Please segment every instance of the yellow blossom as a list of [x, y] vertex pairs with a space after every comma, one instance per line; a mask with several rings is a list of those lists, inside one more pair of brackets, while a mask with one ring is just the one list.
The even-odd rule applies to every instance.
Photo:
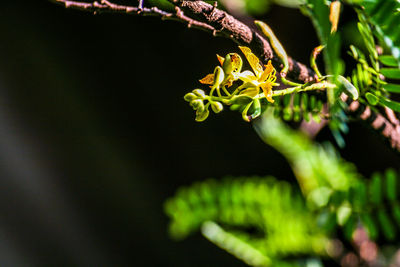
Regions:
[[274, 101], [272, 98], [272, 86], [276, 86], [280, 84], [275, 83], [276, 79], [276, 70], [272, 65], [271, 61], [268, 61], [267, 65], [264, 65], [265, 69], [263, 69], [262, 65], [258, 57], [253, 54], [249, 47], [239, 46], [239, 47], [245, 56], [254, 72], [249, 71], [245, 71], [241, 73], [239, 78], [245, 83], [241, 86], [246, 89], [241, 93], [247, 93], [253, 95], [253, 94], [258, 95], [260, 87], [269, 102], [273, 103]]
[[[240, 56], [236, 53], [230, 53], [224, 58], [222, 57], [217, 54], [217, 58], [219, 62], [223, 69], [225, 77], [223, 82], [220, 85], [230, 87], [233, 83], [233, 82], [239, 78], [238, 75], [240, 73], [242, 66], [242, 60]], [[213, 73], [207, 75], [199, 81], [203, 84], [214, 85], [214, 79], [215, 75]]]

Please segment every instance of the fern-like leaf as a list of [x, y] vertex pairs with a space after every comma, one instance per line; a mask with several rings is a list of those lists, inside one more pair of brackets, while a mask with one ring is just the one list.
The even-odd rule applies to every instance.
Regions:
[[181, 189], [175, 196], [166, 202], [165, 211], [171, 219], [170, 228], [171, 235], [176, 238], [183, 238], [192, 232], [202, 229], [204, 235], [214, 243], [249, 263], [251, 259], [244, 259], [246, 252], [257, 256], [253, 259], [266, 265], [275, 266], [277, 261], [283, 261], [287, 257], [292, 257], [309, 254], [313, 255], [325, 253], [323, 248], [327, 241], [325, 237], [315, 224], [313, 214], [309, 213], [300, 194], [292, 189], [288, 183], [276, 180], [271, 177], [261, 178], [254, 177], [248, 178], [225, 179], [221, 181], [210, 180]]

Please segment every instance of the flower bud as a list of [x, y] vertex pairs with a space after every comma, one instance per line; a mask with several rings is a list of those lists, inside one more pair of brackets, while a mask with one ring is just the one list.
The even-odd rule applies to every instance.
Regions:
[[203, 90], [199, 89], [195, 89], [191, 92], [193, 93], [199, 97], [203, 99], [206, 97], [205, 92]]
[[201, 122], [205, 120], [209, 116], [209, 112], [208, 109], [203, 109], [202, 111], [198, 110], [197, 110], [196, 114], [196, 118], [194, 119], [198, 122]]
[[222, 66], [224, 73], [228, 75], [229, 74], [231, 74], [233, 70], [233, 66], [231, 56], [230, 54], [227, 54], [224, 61]]
[[191, 101], [190, 104], [193, 108], [195, 110], [200, 110], [200, 111], [204, 110], [204, 104], [202, 100], [198, 99]]
[[224, 72], [222, 68], [218, 66], [217, 66], [214, 71], [214, 86], [219, 87], [220, 85], [224, 80]]
[[184, 99], [185, 101], [190, 102], [198, 98], [194, 93], [187, 93], [186, 95], [185, 93]]
[[250, 116], [252, 120], [258, 117], [261, 113], [261, 104], [259, 99], [254, 99], [253, 102], [253, 112]]
[[222, 111], [223, 110], [223, 106], [222, 103], [221, 103], [217, 101], [213, 101], [212, 103], [211, 101], [211, 107], [214, 112], [214, 113], [218, 113]]

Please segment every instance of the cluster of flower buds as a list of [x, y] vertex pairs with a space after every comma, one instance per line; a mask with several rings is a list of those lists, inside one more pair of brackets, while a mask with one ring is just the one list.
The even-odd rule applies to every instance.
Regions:
[[215, 67], [214, 72], [205, 76], [203, 79], [199, 80], [201, 84], [209, 85], [210, 91], [208, 95], [202, 89], [196, 89], [185, 95], [184, 99], [189, 102], [196, 112], [196, 121], [203, 121], [208, 117], [210, 105], [215, 114], [223, 111], [223, 105], [234, 105], [236, 109], [241, 109], [243, 120], [250, 121], [261, 114], [261, 107], [260, 98], [265, 98], [272, 103], [272, 87], [279, 85], [275, 83], [276, 77], [276, 71], [270, 61], [263, 67], [260, 60], [254, 55], [248, 47], [239, 47], [245, 56], [253, 70], [253, 72], [247, 70], [242, 72], [243, 60], [237, 53], [229, 53], [224, 57], [217, 55], [220, 66]]
[[[223, 105], [222, 103], [218, 101], [214, 101], [210, 99], [206, 96], [204, 91], [200, 89], [196, 89], [191, 92], [186, 94], [184, 97], [185, 101], [189, 102], [192, 107], [196, 112], [196, 116], [195, 120], [199, 122], [204, 121], [209, 115], [209, 108], [211, 105], [211, 109], [215, 112], [213, 113], [218, 113], [222, 111], [223, 109]], [[204, 104], [204, 101], [208, 101], [208, 103]]]

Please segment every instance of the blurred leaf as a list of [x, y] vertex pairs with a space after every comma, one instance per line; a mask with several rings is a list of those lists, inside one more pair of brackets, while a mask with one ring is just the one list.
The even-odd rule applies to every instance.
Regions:
[[[195, 184], [189, 187], [181, 188], [176, 195], [165, 202], [165, 212], [170, 218], [170, 234], [175, 238], [180, 239], [199, 229], [203, 224], [203, 233], [212, 241], [236, 256], [247, 261], [251, 258], [245, 256], [246, 252], [255, 255], [260, 252], [259, 258], [270, 259], [274, 262], [284, 255], [296, 255], [300, 253], [314, 253], [323, 249], [325, 238], [322, 234], [320, 229], [315, 226], [315, 221], [312, 214], [307, 210], [301, 197], [298, 192], [294, 191], [288, 183], [276, 180], [270, 177], [261, 178], [255, 177], [245, 177], [233, 179], [228, 178], [218, 182], [211, 180]], [[257, 229], [255, 234], [249, 233], [243, 230], [250, 227]], [[229, 232], [223, 228], [230, 228]], [[212, 228], [217, 232], [211, 232]]]
[[396, 93], [400, 93], [400, 84], [396, 84], [388, 83], [389, 84], [385, 84], [383, 87], [386, 91]]
[[325, 146], [315, 145], [305, 136], [290, 129], [272, 116], [269, 112], [265, 112], [261, 120], [255, 124], [255, 128], [260, 137], [268, 144], [272, 146], [285, 156], [289, 162], [294, 172], [302, 190], [306, 197], [314, 190], [323, 186], [333, 190], [348, 191], [350, 187], [358, 176], [353, 165], [341, 159], [333, 148], [327, 144]]
[[393, 201], [396, 199], [397, 195], [397, 188], [398, 184], [397, 183], [397, 179], [396, 174], [393, 169], [387, 169], [385, 173], [385, 180], [386, 192], [386, 196], [389, 201]]
[[383, 75], [387, 78], [392, 79], [400, 79], [400, 69], [396, 68], [383, 68], [380, 70]]
[[370, 201], [375, 204], [380, 204], [382, 200], [382, 186], [381, 177], [379, 173], [374, 173], [371, 179], [370, 190]]
[[393, 110], [393, 111], [400, 112], [400, 103], [398, 102], [389, 100], [382, 97], [379, 100], [379, 102], [380, 104], [389, 108]]
[[351, 213], [352, 215], [352, 210], [349, 204], [348, 203], [344, 203], [338, 208], [337, 215], [337, 221], [340, 226], [343, 226], [347, 221], [350, 217]]
[[382, 64], [393, 67], [398, 67], [398, 61], [392, 56], [386, 55], [382, 55], [378, 57], [380, 58], [379, 59]]
[[354, 86], [354, 85], [347, 80], [347, 79], [340, 75], [338, 77], [338, 81], [343, 85], [347, 94], [351, 96], [353, 100], [357, 100], [359, 96], [359, 92], [358, 91]]
[[396, 230], [394, 226], [389, 217], [383, 207], [378, 210], [378, 219], [382, 227], [381, 228], [384, 235], [386, 239], [390, 240], [394, 240], [396, 234]]
[[378, 236], [378, 231], [376, 223], [374, 221], [373, 217], [369, 214], [363, 213], [365, 214], [361, 214], [361, 221], [363, 225], [366, 229], [368, 233], [369, 238], [373, 240], [375, 240]]
[[370, 104], [374, 106], [378, 104], [379, 102], [379, 98], [373, 94], [369, 92], [367, 92], [365, 96], [369, 104]]

